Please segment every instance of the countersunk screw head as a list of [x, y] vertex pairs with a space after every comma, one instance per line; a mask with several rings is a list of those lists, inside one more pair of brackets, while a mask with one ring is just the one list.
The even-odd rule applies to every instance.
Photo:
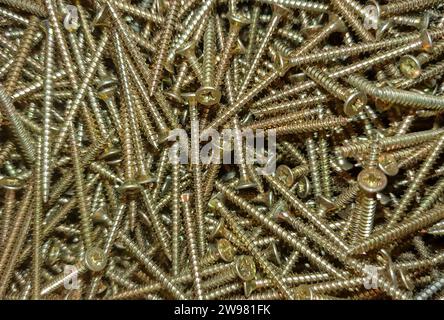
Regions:
[[295, 298], [303, 300], [307, 299], [311, 299], [312, 295], [312, 293], [309, 286], [304, 284], [305, 285], [300, 285], [294, 290], [294, 294]]
[[234, 259], [235, 254], [235, 250], [231, 243], [226, 239], [222, 238], [217, 241], [217, 251], [219, 254], [222, 260], [226, 262], [232, 262]]
[[110, 164], [114, 164], [118, 163], [122, 161], [121, 154], [121, 149], [117, 148], [109, 147], [111, 148], [106, 149], [104, 153], [99, 157], [100, 160], [104, 160], [106, 163]]
[[311, 185], [309, 179], [305, 176], [306, 177], [302, 177], [297, 183], [298, 184], [297, 189], [297, 195], [301, 198], [306, 198], [311, 192]]
[[253, 258], [250, 256], [241, 255], [236, 258], [235, 266], [237, 274], [243, 281], [248, 281], [253, 280], [256, 274], [256, 266]]
[[410, 55], [406, 55], [400, 58], [399, 66], [399, 69], [403, 75], [407, 77], [407, 78], [414, 79], [420, 76], [421, 72], [422, 69], [421, 64], [414, 56]]
[[191, 201], [192, 193], [190, 192], [184, 192], [186, 193], [182, 193], [180, 197], [181, 202], [186, 203], [190, 202]]
[[98, 27], [109, 27], [111, 24], [111, 14], [108, 5], [104, 5], [99, 11], [95, 17], [91, 25], [93, 28]]
[[237, 190], [242, 190], [246, 189], [255, 188], [257, 187], [257, 184], [251, 180], [250, 179], [250, 178], [245, 176], [240, 178], [238, 183], [236, 187]]
[[399, 170], [398, 164], [394, 155], [388, 153], [384, 153], [380, 155], [378, 159], [379, 163], [379, 169], [389, 176], [395, 176], [398, 174]]
[[206, 86], [199, 88], [196, 92], [196, 97], [198, 102], [203, 105], [207, 106], [211, 106], [216, 104], [220, 101], [221, 95], [221, 94], [220, 90], [212, 86]]
[[276, 169], [276, 177], [283, 182], [284, 182], [287, 187], [291, 187], [294, 183], [294, 175], [292, 171], [288, 166], [284, 165], [279, 165]]
[[347, 32], [347, 27], [340, 17], [337, 14], [333, 13], [329, 13], [329, 23], [333, 23], [337, 21], [339, 21], [335, 29], [336, 32], [343, 33]]
[[123, 183], [118, 189], [121, 194], [125, 194], [132, 195], [137, 193], [141, 191], [141, 186], [138, 182], [134, 180], [130, 180]]
[[102, 271], [105, 267], [107, 263], [107, 258], [105, 253], [102, 249], [95, 247], [91, 247], [90, 249], [86, 250], [84, 260], [86, 267], [90, 270], [96, 272]]
[[358, 175], [357, 180], [360, 187], [365, 191], [372, 193], [381, 192], [387, 185], [387, 178], [385, 174], [380, 170], [376, 168], [369, 168], [361, 171]]
[[429, 52], [432, 50], [433, 46], [433, 40], [431, 35], [427, 30], [423, 30], [421, 33], [422, 47], [423, 50], [427, 52]]
[[117, 79], [113, 77], [106, 77], [102, 79], [97, 83], [97, 95], [100, 99], [105, 101], [112, 97], [116, 89], [117, 85]]
[[243, 287], [244, 285], [244, 295], [248, 298], [251, 294], [257, 287], [256, 282], [255, 280], [252, 280], [244, 282]]
[[0, 187], [1, 187], [8, 190], [17, 190], [21, 189], [24, 185], [23, 180], [17, 178], [11, 177], [4, 177], [0, 179]]

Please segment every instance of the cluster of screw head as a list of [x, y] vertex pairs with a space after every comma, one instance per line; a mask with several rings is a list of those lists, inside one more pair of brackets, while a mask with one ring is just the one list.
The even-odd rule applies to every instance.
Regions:
[[[442, 296], [444, 253], [440, 244], [444, 235], [444, 62], [444, 5], [435, 0], [409, 0], [388, 3], [320, 0], [190, 1], [121, 1], [21, 0], [0, 2], [0, 299], [224, 299], [228, 298], [273, 299], [289, 298], [302, 299], [431, 299]], [[194, 140], [219, 131], [211, 159], [232, 159], [226, 163], [208, 163], [194, 157], [208, 143]], [[251, 145], [244, 137], [253, 127], [257, 143], [264, 128], [266, 149]], [[172, 142], [179, 132], [191, 136], [191, 153], [186, 152], [190, 141]], [[236, 133], [220, 147], [225, 128]], [[367, 26], [368, 18], [377, 23], [375, 28]], [[263, 170], [270, 165], [276, 170]]]

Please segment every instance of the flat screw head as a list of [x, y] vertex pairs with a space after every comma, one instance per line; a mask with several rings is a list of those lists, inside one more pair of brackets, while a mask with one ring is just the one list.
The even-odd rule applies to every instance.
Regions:
[[255, 188], [257, 187], [256, 183], [255, 183], [252, 181], [247, 177], [241, 177], [236, 187], [237, 190], [242, 190], [246, 189]]
[[127, 194], [132, 195], [137, 193], [141, 191], [141, 185], [136, 181], [130, 180], [132, 181], [127, 181], [119, 187], [119, 192], [123, 194]]
[[92, 271], [97, 272], [102, 271], [105, 267], [107, 263], [107, 258], [104, 251], [102, 249], [95, 247], [91, 247], [93, 248], [88, 249], [85, 253], [84, 261], [87, 268]]
[[256, 266], [254, 260], [251, 256], [247, 256], [244, 255], [240, 256], [236, 259], [236, 264], [235, 264], [237, 275], [244, 281], [248, 281], [253, 280], [256, 274]]
[[284, 182], [287, 187], [291, 187], [294, 183], [294, 176], [292, 171], [288, 166], [284, 165], [279, 165], [276, 169], [276, 177], [283, 182]]
[[196, 92], [196, 97], [198, 102], [203, 105], [207, 106], [211, 106], [217, 104], [220, 100], [221, 96], [221, 92], [217, 88], [210, 86], [206, 86], [199, 88]]
[[244, 285], [244, 295], [247, 297], [249, 297], [253, 291], [257, 288], [256, 283], [254, 280], [249, 280], [251, 281], [245, 281], [243, 285]]
[[217, 241], [217, 250], [222, 260], [226, 262], [232, 262], [234, 259], [235, 254], [235, 250], [231, 243], [226, 239], [222, 238]]
[[298, 299], [304, 300], [307, 299], [311, 299], [312, 295], [312, 293], [309, 286], [307, 285], [299, 285], [295, 290], [295, 297]]
[[421, 64], [414, 56], [410, 55], [407, 55], [400, 58], [399, 67], [399, 69], [403, 75], [407, 77], [407, 78], [414, 79], [420, 76], [421, 72]]
[[379, 156], [379, 169], [389, 176], [394, 176], [398, 174], [399, 170], [398, 164], [394, 155], [388, 153], [384, 153]]
[[344, 103], [344, 112], [347, 116], [352, 117], [356, 115], [362, 110], [363, 106], [367, 103], [367, 99], [366, 95], [362, 92], [358, 92], [353, 93], [348, 97]]
[[357, 179], [359, 186], [365, 191], [372, 193], [381, 192], [387, 185], [387, 178], [385, 174], [380, 170], [376, 168], [369, 168], [361, 171], [358, 176]]
[[431, 34], [426, 30], [424, 30], [421, 32], [422, 48], [425, 52], [430, 52], [433, 47], [433, 40]]
[[182, 194], [181, 194], [180, 198], [181, 202], [186, 203], [190, 202], [191, 200], [192, 194], [191, 192], [187, 192]]
[[21, 189], [24, 185], [23, 181], [20, 179], [12, 177], [4, 177], [0, 179], [0, 187], [1, 187], [8, 190], [17, 190]]

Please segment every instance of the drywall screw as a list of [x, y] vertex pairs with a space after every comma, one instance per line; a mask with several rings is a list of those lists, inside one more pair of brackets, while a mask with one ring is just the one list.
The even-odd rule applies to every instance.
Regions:
[[151, 222], [156, 236], [160, 240], [160, 245], [167, 258], [171, 261], [171, 254], [169, 245], [170, 241], [168, 237], [168, 234], [165, 227], [160, 220], [160, 216], [155, 213], [154, 209], [154, 205], [152, 199], [153, 199], [146, 189], [140, 191]]
[[318, 157], [315, 145], [315, 141], [313, 137], [309, 137], [306, 141], [306, 149], [311, 178], [312, 183], [313, 187], [313, 192], [315, 197], [317, 197], [322, 196], [320, 171]]
[[287, 187], [292, 187], [296, 181], [300, 178], [305, 176], [309, 173], [311, 172], [310, 165], [308, 164], [302, 164], [302, 165], [295, 167], [292, 169], [285, 165], [279, 165], [276, 169], [276, 177], [279, 179], [283, 182], [284, 182]]
[[55, 51], [54, 34], [52, 29], [49, 25], [46, 31], [47, 41], [46, 39], [45, 65], [44, 94], [43, 105], [43, 116], [44, 120], [43, 124], [42, 153], [41, 174], [43, 202], [47, 202], [49, 196], [50, 174], [49, 170], [50, 156], [50, 147], [51, 143], [50, 139], [51, 121], [51, 110], [53, 102], [53, 82], [52, 78], [54, 73], [54, 49]]
[[83, 80], [79, 86], [74, 99], [72, 100], [67, 109], [65, 118], [65, 122], [59, 131], [59, 134], [54, 143], [53, 151], [53, 155], [57, 155], [59, 152], [66, 137], [68, 129], [71, 124], [86, 93], [87, 89], [91, 82], [97, 68], [100, 59], [105, 49], [109, 37], [107, 33], [102, 35], [100, 43], [98, 44], [97, 49], [89, 64], [84, 76]]
[[411, 11], [417, 11], [419, 10], [435, 4], [439, 1], [435, 0], [422, 0], [418, 1], [406, 0], [400, 2], [387, 4], [379, 6], [377, 2], [372, 2], [372, 4], [376, 5], [378, 12], [378, 16], [383, 17], [388, 17], [394, 15], [399, 15]]
[[211, 16], [208, 22], [206, 31], [204, 37], [203, 62], [202, 65], [202, 86], [196, 91], [196, 95], [197, 101], [201, 104], [205, 106], [211, 106], [218, 103], [221, 97], [221, 93], [217, 86], [215, 82], [215, 76], [214, 71], [216, 60], [216, 38], [214, 20]]
[[440, 55], [444, 50], [444, 42], [442, 40], [433, 46], [430, 53], [425, 52], [421, 53], [415, 57], [411, 55], [402, 56], [399, 63], [399, 69], [403, 75], [411, 79], [418, 78], [421, 74], [423, 65]]
[[303, 69], [306, 74], [314, 81], [324, 88], [330, 93], [343, 101], [344, 101], [344, 113], [349, 116], [353, 116], [360, 112], [366, 103], [367, 99], [365, 95], [361, 92], [346, 88], [341, 85], [341, 84], [330, 77], [320, 69], [316, 67], [307, 67]]
[[[243, 128], [247, 130], [250, 129], [254, 130], [259, 129], [266, 129], [276, 127], [290, 123], [296, 120], [300, 122], [305, 119], [309, 119], [313, 116], [319, 114], [319, 109], [310, 109], [304, 110], [291, 112], [262, 120], [254, 121]], [[266, 115], [270, 113], [281, 112], [280, 108], [281, 109], [289, 109], [296, 104], [299, 105], [303, 105], [304, 101], [299, 99], [298, 101], [277, 105], [275, 105], [258, 110], [250, 110], [256, 117]], [[320, 100], [322, 101], [329, 100], [328, 96], [323, 96]], [[284, 108], [284, 105], [289, 106]]]
[[239, 119], [235, 116], [233, 120], [234, 138], [234, 144], [235, 158], [236, 156], [235, 163], [239, 163], [239, 171], [240, 177], [239, 182], [236, 188], [239, 190], [252, 188], [256, 188], [257, 184], [253, 181], [251, 179], [248, 173], [247, 168], [246, 160], [244, 154], [243, 140], [242, 133], [240, 129]]
[[248, 36], [248, 43], [247, 50], [245, 55], [245, 59], [247, 63], [250, 63], [253, 57], [254, 52], [256, 47], [257, 35], [260, 11], [260, 6], [254, 6], [251, 15], [251, 19], [250, 17], [251, 22], [249, 31]]
[[[178, 49], [184, 45], [188, 41], [189, 41], [191, 36], [196, 30], [199, 25], [206, 16], [208, 16], [215, 2], [214, 0], [209, 0], [204, 2], [202, 6], [194, 13], [189, 24], [185, 28], [183, 32], [177, 36], [175, 40], [166, 60], [166, 65], [168, 66], [172, 66], [174, 59]], [[165, 67], [169, 70], [172, 70], [172, 67]]]
[[201, 279], [199, 257], [197, 248], [196, 239], [195, 228], [193, 224], [193, 220], [190, 206], [191, 198], [191, 193], [185, 193], [181, 195], [181, 199], [182, 205], [185, 224], [186, 237], [187, 237], [192, 270], [194, 281], [195, 292], [197, 299], [202, 300], [203, 291], [202, 290], [202, 281]]
[[[205, 252], [206, 243], [205, 238], [205, 228], [203, 219], [204, 211], [204, 200], [202, 192], [203, 188], [202, 175], [202, 169], [199, 148], [199, 143], [197, 139], [191, 142], [191, 167], [193, 176], [194, 186], [195, 215], [196, 221], [196, 238], [199, 257], [203, 257]], [[197, 94], [188, 96], [189, 102], [189, 107], [191, 126], [191, 136], [196, 138], [198, 137], [199, 127], [198, 125], [199, 121], [196, 103], [197, 98]]]
[[[330, 276], [326, 273], [314, 273], [312, 274], [303, 274], [285, 277], [282, 278], [282, 280], [285, 284], [292, 285], [296, 285], [309, 283], [313, 283], [321, 281], [325, 281], [329, 279]], [[253, 292], [258, 289], [263, 289], [268, 288], [272, 286], [272, 282], [268, 279], [257, 279], [245, 282], [244, 283], [244, 294], [246, 298], [250, 297]]]
[[89, 207], [86, 202], [85, 187], [83, 179], [83, 168], [81, 163], [77, 145], [75, 136], [73, 128], [71, 126], [70, 133], [70, 146], [71, 148], [73, 165], [75, 169], [75, 178], [76, 194], [78, 201], [79, 208], [81, 219], [81, 227], [84, 245], [87, 250], [92, 247], [92, 223], [91, 218], [89, 212]]
[[431, 209], [426, 216], [417, 217], [406, 220], [386, 230], [372, 236], [364, 241], [358, 243], [349, 249], [348, 254], [355, 254], [359, 253], [364, 252], [371, 249], [375, 249], [379, 247], [388, 241], [392, 241], [403, 238], [413, 231], [419, 230], [436, 222], [443, 218], [444, 210], [438, 206], [438, 207]]
[[311, 1], [293, 0], [260, 0], [260, 2], [271, 4], [277, 4], [288, 7], [289, 8], [303, 10], [309, 12], [318, 13], [322, 13], [327, 12], [329, 8], [328, 5]]
[[23, 188], [23, 183], [20, 179], [14, 178], [9, 178], [5, 177], [0, 179], [0, 187], [5, 188], [5, 193], [4, 204], [1, 218], [1, 231], [2, 229], [0, 240], [1, 245], [5, 245], [8, 236], [11, 229], [11, 224], [13, 220], [12, 213], [13, 213], [16, 199], [16, 191]]
[[248, 21], [234, 12], [229, 12], [228, 18], [230, 25], [228, 34], [224, 43], [219, 63], [214, 79], [214, 84], [217, 88], [221, 84], [224, 75], [228, 69], [231, 56], [233, 55], [234, 47], [239, 35], [241, 28], [248, 23]]
[[159, 49], [159, 53], [156, 57], [156, 60], [153, 67], [152, 76], [152, 81], [150, 85], [149, 90], [151, 97], [155, 91], [161, 76], [163, 70], [163, 66], [167, 57], [169, 45], [173, 36], [174, 28], [175, 24], [177, 23], [179, 7], [179, 1], [173, 1], [169, 9], [168, 15], [166, 19], [165, 26], [162, 33], [160, 45]]
[[212, 265], [220, 259], [226, 262], [233, 262], [235, 255], [235, 249], [232, 245], [227, 239], [222, 238], [217, 240], [216, 245], [210, 248], [209, 254], [203, 257], [200, 262], [202, 266]]
[[444, 278], [441, 277], [431, 283], [414, 297], [415, 300], [427, 300], [431, 298], [437, 293], [444, 287]]
[[202, 69], [195, 54], [196, 41], [191, 41], [186, 43], [182, 46], [177, 49], [177, 54], [184, 57], [188, 63], [188, 64], [192, 69], [196, 77], [199, 81], [201, 84], [203, 81]]
[[164, 93], [166, 97], [170, 98], [171, 99], [176, 102], [181, 103], [182, 101], [181, 92], [181, 88], [182, 86], [188, 71], [188, 65], [186, 61], [184, 61], [180, 66], [178, 73], [173, 86], [172, 86], [171, 90]]
[[1, 3], [10, 6], [19, 10], [23, 10], [24, 11], [40, 17], [47, 17], [47, 11], [46, 11], [44, 6], [40, 3], [36, 3], [32, 1], [28, 0], [12, 1], [14, 0], [1, 0]]

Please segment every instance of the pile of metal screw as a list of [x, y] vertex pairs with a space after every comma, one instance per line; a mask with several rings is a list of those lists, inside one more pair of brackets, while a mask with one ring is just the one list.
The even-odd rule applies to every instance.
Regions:
[[[0, 299], [442, 299], [444, 295], [444, 163], [444, 6], [442, 0], [396, 0], [365, 3], [357, 0], [133, 0], [0, 0]], [[226, 128], [276, 130], [277, 146], [274, 174], [258, 174], [259, 163], [248, 163], [241, 136], [236, 136], [237, 150], [236, 164], [199, 163], [183, 164], [171, 161], [171, 133], [175, 128], [190, 132], [195, 120], [203, 133]]]

